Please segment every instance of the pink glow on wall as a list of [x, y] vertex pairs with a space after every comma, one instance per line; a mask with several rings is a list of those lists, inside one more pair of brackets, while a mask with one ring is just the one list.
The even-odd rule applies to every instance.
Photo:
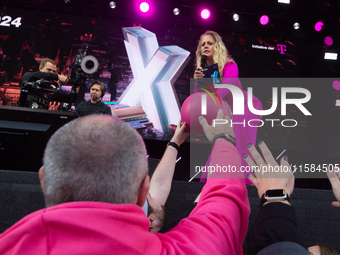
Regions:
[[149, 7], [150, 8], [148, 3], [144, 2], [140, 4], [140, 9], [142, 12], [146, 12], [149, 11]]
[[333, 44], [333, 40], [330, 36], [326, 36], [324, 40], [324, 42], [327, 46], [331, 46]]
[[267, 25], [269, 21], [269, 17], [267, 15], [263, 15], [262, 17], [261, 15], [260, 21], [261, 25]]
[[324, 26], [323, 22], [320, 21], [316, 23], [315, 26], [315, 30], [317, 31], [321, 31], [322, 29], [323, 24]]
[[203, 11], [202, 9], [201, 16], [203, 19], [208, 19], [210, 16], [210, 11], [208, 9], [204, 9]]
[[340, 90], [340, 82], [337, 80], [335, 80], [332, 85], [333, 85], [333, 88], [337, 90]]

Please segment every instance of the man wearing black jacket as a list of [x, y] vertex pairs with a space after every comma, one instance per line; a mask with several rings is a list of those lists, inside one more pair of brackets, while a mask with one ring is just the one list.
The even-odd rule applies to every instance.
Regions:
[[[63, 83], [68, 83], [68, 77], [63, 75], [56, 74], [56, 65], [54, 61], [48, 58], [44, 58], [40, 63], [39, 70], [38, 72], [28, 72], [24, 74], [23, 79], [21, 94], [19, 99], [18, 106], [24, 107], [45, 109], [49, 109], [49, 103], [54, 101], [61, 102], [65, 102], [71, 104], [76, 100], [77, 94], [80, 88], [73, 88], [71, 94], [66, 94], [59, 91], [55, 91], [55, 85], [48, 83], [51, 81], [59, 81]], [[40, 89], [34, 88], [29, 88], [28, 83], [35, 82], [42, 79], [46, 81], [39, 84]]]
[[111, 108], [103, 103], [101, 100], [105, 93], [105, 85], [101, 82], [96, 80], [91, 83], [89, 87], [90, 91], [91, 99], [88, 101], [80, 103], [76, 108], [75, 111], [80, 117], [93, 114], [107, 114], [112, 115]]

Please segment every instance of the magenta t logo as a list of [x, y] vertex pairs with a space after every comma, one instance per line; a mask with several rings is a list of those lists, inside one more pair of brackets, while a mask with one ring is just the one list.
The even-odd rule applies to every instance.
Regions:
[[278, 51], [280, 51], [280, 54], [285, 54], [286, 50], [286, 45], [281, 44], [277, 44]]

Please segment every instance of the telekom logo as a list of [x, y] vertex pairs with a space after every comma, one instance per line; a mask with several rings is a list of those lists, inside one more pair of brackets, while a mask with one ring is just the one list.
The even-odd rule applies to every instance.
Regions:
[[279, 52], [280, 50], [280, 54], [285, 54], [286, 50], [286, 45], [281, 44], [277, 44], [277, 48]]

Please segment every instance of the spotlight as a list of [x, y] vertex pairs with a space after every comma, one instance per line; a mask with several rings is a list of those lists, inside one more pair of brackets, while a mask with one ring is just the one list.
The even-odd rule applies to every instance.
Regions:
[[233, 20], [236, 21], [240, 20], [239, 19], [239, 15], [235, 13], [233, 16]]
[[337, 80], [335, 80], [332, 84], [334, 89], [336, 90], [340, 90], [340, 82]]
[[68, 4], [70, 3], [70, 0], [64, 0], [65, 3]]
[[175, 16], [176, 15], [179, 15], [180, 12], [178, 8], [174, 8], [173, 12]]
[[267, 15], [263, 15], [262, 17], [261, 15], [260, 21], [261, 25], [267, 25], [269, 21], [269, 17]]
[[140, 9], [142, 12], [146, 12], [149, 11], [149, 7], [150, 8], [148, 3], [144, 2], [140, 4]]
[[300, 28], [300, 24], [297, 22], [293, 24], [293, 28], [297, 30], [298, 29]]
[[278, 0], [278, 3], [290, 4], [290, 0]]
[[325, 52], [324, 59], [331, 60], [337, 60], [337, 55], [339, 54], [332, 52]]
[[116, 3], [112, 1], [109, 3], [110, 8], [114, 9], [116, 7]]
[[201, 16], [203, 19], [208, 19], [210, 16], [210, 11], [208, 9], [204, 9], [203, 11], [202, 9]]
[[322, 26], [324, 25], [323, 22], [320, 21], [316, 23], [315, 26], [315, 30], [319, 32], [320, 31], [322, 30]]
[[324, 43], [328, 46], [331, 46], [333, 44], [333, 40], [330, 36], [326, 36], [324, 39]]

